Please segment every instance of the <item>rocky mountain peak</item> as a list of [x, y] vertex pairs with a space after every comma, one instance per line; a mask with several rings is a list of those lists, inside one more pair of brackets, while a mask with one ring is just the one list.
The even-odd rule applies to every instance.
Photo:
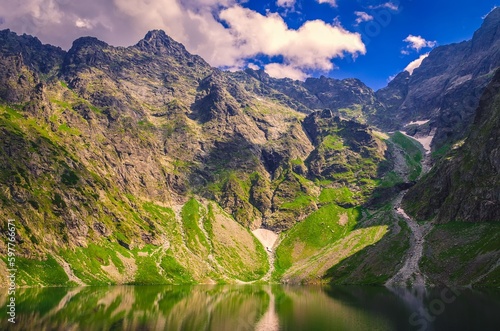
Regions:
[[94, 37], [81, 37], [74, 41], [64, 60], [63, 66], [67, 69], [91, 65], [94, 65], [98, 63], [104, 63], [108, 61], [108, 56], [102, 51], [110, 45]]
[[184, 55], [189, 54], [183, 45], [175, 41], [170, 37], [162, 30], [150, 30], [145, 36], [142, 40], [138, 42], [136, 46], [140, 48], [141, 50], [156, 53], [161, 53], [174, 55], [176, 54], [180, 55]]
[[480, 33], [484, 30], [490, 28], [495, 28], [499, 26], [500, 24], [500, 7], [497, 7], [491, 11], [485, 18], [481, 27], [476, 33]]
[[20, 36], [8, 29], [0, 31], [0, 49], [3, 56], [21, 56], [24, 63], [36, 71], [46, 74], [61, 62], [65, 53], [61, 48], [50, 45], [44, 45], [38, 38], [24, 34]]
[[485, 51], [492, 47], [496, 43], [500, 43], [500, 8], [496, 8], [488, 14], [484, 20], [482, 26], [474, 34], [473, 38], [473, 42], [471, 51]]
[[96, 48], [104, 48], [108, 46], [108, 44], [94, 37], [87, 36], [85, 37], [81, 37], [77, 39], [73, 42], [72, 46], [69, 52], [74, 52], [80, 49], [89, 47]]

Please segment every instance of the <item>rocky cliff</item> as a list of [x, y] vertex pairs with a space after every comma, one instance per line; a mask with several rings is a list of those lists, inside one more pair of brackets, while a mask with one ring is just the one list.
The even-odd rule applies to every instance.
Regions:
[[421, 180], [409, 191], [404, 200], [407, 209], [415, 215], [418, 219], [427, 220], [435, 218], [439, 223], [454, 221], [479, 222], [498, 221], [500, 217], [500, 73], [499, 70], [482, 95], [469, 134], [462, 140], [454, 144], [451, 151]]
[[[440, 148], [448, 149], [455, 141], [464, 137], [464, 133], [470, 128], [478, 103], [483, 91], [492, 78], [495, 71], [500, 65], [500, 8], [496, 8], [485, 19], [482, 25], [475, 33], [471, 40], [455, 44], [440, 46], [432, 50], [419, 67], [415, 69], [411, 75], [406, 71], [399, 74], [384, 88], [376, 92], [376, 97], [385, 107], [379, 108], [376, 116], [372, 117], [372, 121], [386, 130], [404, 130], [412, 135], [423, 136], [434, 135], [432, 146], [434, 151]], [[421, 124], [410, 124], [410, 122], [425, 121]]]
[[[368, 126], [334, 116], [330, 110], [306, 115], [290, 107], [292, 98], [247, 73], [231, 74], [212, 68], [201, 58], [191, 54], [162, 31], [151, 31], [136, 45], [125, 48], [111, 46], [90, 36], [76, 40], [68, 52], [41, 43], [35, 38], [17, 35], [7, 30], [1, 32], [0, 80], [2, 152], [0, 194], [2, 220], [18, 220], [19, 259], [25, 266], [21, 279], [22, 284], [196, 282], [255, 280], [263, 277], [268, 267], [264, 249], [248, 231], [260, 227], [280, 231], [287, 230], [322, 206], [343, 203], [333, 199], [324, 199], [321, 193], [343, 190], [350, 196], [344, 207], [352, 208], [365, 202], [376, 185], [377, 167], [385, 158], [385, 144]], [[48, 265], [55, 268], [54, 275], [29, 276], [31, 270]], [[349, 160], [353, 163], [348, 167], [341, 165]]]

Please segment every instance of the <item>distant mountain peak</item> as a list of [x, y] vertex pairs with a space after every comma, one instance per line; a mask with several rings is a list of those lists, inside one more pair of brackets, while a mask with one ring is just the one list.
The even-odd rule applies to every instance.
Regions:
[[83, 37], [80, 37], [74, 41], [71, 49], [77, 49], [87, 47], [97, 47], [101, 48], [109, 46], [106, 42], [102, 41], [95, 37], [87, 36]]
[[180, 43], [177, 42], [169, 36], [162, 30], [152, 30], [147, 33], [143, 39], [138, 42], [136, 46], [140, 48], [141, 50], [171, 54], [176, 53], [180, 53], [184, 54], [188, 53], [184, 46]]
[[500, 42], [500, 7], [497, 7], [490, 12], [485, 18], [480, 28], [475, 32], [472, 40], [473, 44], [472, 50], [485, 50], [491, 47], [496, 43]]
[[498, 25], [500, 21], [500, 7], [496, 7], [488, 13], [484, 19], [483, 25], [486, 24], [493, 24]]
[[150, 42], [154, 40], [157, 40], [170, 43], [173, 42], [173, 39], [168, 36], [164, 31], [159, 29], [154, 29], [156, 30], [152, 30], [148, 31], [143, 40], [149, 41]]

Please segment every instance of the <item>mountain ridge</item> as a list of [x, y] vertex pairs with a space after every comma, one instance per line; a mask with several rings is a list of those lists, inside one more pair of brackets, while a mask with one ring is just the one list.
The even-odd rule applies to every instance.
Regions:
[[[420, 98], [426, 107], [438, 102], [449, 116], [459, 118], [469, 110], [453, 109], [462, 93], [474, 104], [476, 93], [483, 90], [497, 58], [489, 58], [492, 39], [484, 38], [495, 24], [489, 20], [477, 37], [481, 42], [469, 54], [486, 57], [458, 70], [455, 61], [442, 62], [456, 50], [457, 45], [437, 47], [413, 74], [400, 73], [386, 88], [375, 92], [356, 79], [310, 78], [304, 82], [272, 78], [262, 71], [249, 70], [232, 73], [210, 67], [201, 57], [191, 54], [160, 30], [152, 30], [134, 46], [114, 47], [91, 37], [78, 38], [68, 52], [42, 44], [35, 39], [0, 30], [0, 128], [1, 132], [0, 197], [2, 219], [18, 219], [22, 285], [74, 284], [74, 277], [83, 284], [255, 282], [268, 274], [270, 259], [250, 230], [265, 228], [281, 234], [279, 245], [268, 250], [274, 257], [273, 281], [316, 282], [324, 276], [333, 282], [383, 284], [399, 269], [411, 237], [404, 223], [392, 211], [392, 198], [415, 184], [408, 197], [420, 198], [429, 195], [424, 184], [419, 184], [424, 154], [420, 145], [399, 131], [389, 135], [376, 128], [399, 128], [416, 137], [434, 132], [438, 144], [459, 139], [451, 135], [442, 141], [448, 129], [442, 111], [420, 112], [416, 96], [437, 85], [425, 84], [434, 78], [429, 76], [434, 67], [449, 65], [451, 69], [441, 68], [438, 85], [447, 79], [449, 91], [433, 100]], [[486, 268], [497, 255], [495, 245], [485, 246], [487, 258], [467, 255], [467, 263]], [[493, 243], [496, 235], [487, 231], [496, 225], [481, 223], [468, 231], [482, 233]], [[424, 272], [433, 271], [435, 258], [424, 254]], [[439, 238], [456, 230], [438, 226], [431, 235]], [[478, 130], [464, 115], [457, 125]], [[464, 273], [458, 285], [465, 284], [478, 274]], [[494, 277], [484, 276], [480, 284], [496, 284]], [[408, 205], [408, 209], [420, 218], [428, 215]], [[53, 268], [33, 278], [32, 270]], [[403, 109], [412, 109], [408, 115], [391, 116]], [[436, 275], [433, 281], [450, 278], [447, 273]], [[472, 236], [460, 239], [475, 245]], [[48, 58], [44, 64], [35, 49]], [[6, 252], [5, 242], [0, 241], [0, 251]], [[0, 277], [5, 277], [5, 265], [1, 265]], [[406, 125], [410, 120], [426, 122]], [[453, 248], [453, 239], [445, 238]], [[430, 173], [420, 183], [432, 178]]]

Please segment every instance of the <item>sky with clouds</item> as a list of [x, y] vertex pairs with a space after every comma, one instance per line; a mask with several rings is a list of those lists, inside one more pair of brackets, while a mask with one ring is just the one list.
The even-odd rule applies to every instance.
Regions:
[[413, 71], [434, 47], [470, 39], [484, 17], [500, 0], [273, 0], [269, 1], [255, 0], [8, 0], [0, 0], [0, 29], [8, 28], [18, 33], [25, 33], [37, 36], [41, 41], [69, 49], [73, 40], [79, 37], [90, 35], [117, 46], [128, 46], [136, 43], [151, 29], [162, 29], [174, 39], [184, 44], [190, 52], [200, 55], [212, 65], [230, 70], [247, 68], [263, 69], [272, 76], [299, 79], [322, 75], [338, 78], [356, 77], [375, 89], [386, 86], [388, 78], [403, 70]]

